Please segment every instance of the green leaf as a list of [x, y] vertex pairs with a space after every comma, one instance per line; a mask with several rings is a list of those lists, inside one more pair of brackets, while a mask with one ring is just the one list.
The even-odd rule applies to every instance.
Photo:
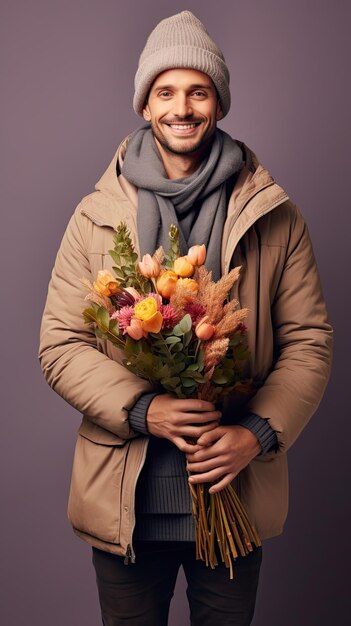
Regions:
[[164, 378], [166, 379], [161, 379], [161, 384], [168, 387], [175, 388], [180, 382], [180, 378], [176, 376], [172, 376], [174, 377]]
[[184, 334], [180, 325], [180, 323], [178, 323], [173, 329], [173, 334], [176, 336], [183, 336], [183, 334]]
[[108, 329], [110, 320], [109, 314], [106, 308], [104, 307], [100, 307], [97, 311], [97, 322], [103, 326]]
[[179, 353], [183, 351], [183, 345], [181, 341], [180, 342], [172, 345], [171, 348], [172, 353]]
[[194, 380], [191, 378], [181, 378], [182, 386], [188, 388], [186, 387], [191, 387], [195, 385]]
[[103, 339], [107, 338], [106, 337], [105, 333], [102, 331], [97, 327], [95, 329], [95, 333], [96, 337]]
[[196, 363], [192, 364], [191, 364], [187, 367], [187, 371], [192, 372], [197, 371], [199, 368], [198, 364]]
[[184, 362], [178, 362], [180, 363], [176, 363], [172, 368], [172, 372], [178, 374], [184, 371], [186, 366]]
[[165, 343], [169, 345], [175, 344], [180, 342], [181, 340], [179, 336], [171, 336], [166, 338]]
[[[112, 333], [118, 326], [118, 320], [116, 319], [111, 319], [109, 323], [109, 329]], [[118, 327], [117, 330], [118, 332]]]
[[113, 250], [110, 250], [108, 251], [114, 262], [119, 266], [121, 265], [120, 256], [120, 254], [119, 254]]
[[117, 278], [122, 279], [124, 279], [124, 275], [123, 271], [119, 268], [115, 266], [113, 266], [114, 273], [116, 274]]
[[220, 370], [215, 370], [212, 380], [213, 382], [220, 385], [225, 384], [228, 382], [228, 377], [225, 373]]
[[183, 341], [184, 347], [187, 347], [190, 343], [193, 337], [193, 333], [191, 329], [190, 331], [189, 331], [185, 333]]
[[141, 347], [139, 342], [134, 340], [128, 335], [127, 334], [124, 350], [125, 354], [129, 356], [136, 355], [140, 353]]
[[186, 314], [179, 323], [179, 327], [181, 328], [183, 334], [188, 333], [190, 330], [191, 332], [192, 324], [192, 320], [190, 314]]
[[89, 307], [90, 308], [86, 308], [83, 312], [83, 315], [86, 323], [90, 323], [89, 324], [95, 321], [96, 319], [96, 309]]

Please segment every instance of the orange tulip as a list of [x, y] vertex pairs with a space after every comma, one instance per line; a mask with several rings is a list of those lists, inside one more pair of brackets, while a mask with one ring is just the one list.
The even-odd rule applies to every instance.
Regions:
[[213, 325], [207, 322], [208, 318], [208, 316], [206, 316], [196, 325], [195, 329], [195, 333], [198, 338], [203, 341], [207, 341], [208, 340], [213, 336], [215, 329]]
[[195, 245], [191, 247], [188, 251], [187, 257], [186, 258], [195, 266], [200, 266], [204, 264], [206, 259], [206, 248], [204, 244], [200, 245]]
[[145, 334], [143, 329], [141, 320], [134, 318], [132, 318], [129, 326], [126, 327], [126, 331], [131, 338], [135, 340], [140, 340], [144, 335]]
[[143, 276], [147, 278], [151, 278], [159, 276], [160, 271], [161, 267], [159, 261], [154, 257], [149, 254], [145, 254], [142, 259], [142, 261], [138, 263], [138, 268], [140, 272]]
[[194, 270], [194, 265], [184, 256], [185, 257], [180, 257], [175, 260], [173, 265], [173, 269], [175, 273], [179, 276], [184, 278], [193, 276]]
[[165, 270], [158, 279], [156, 285], [157, 285], [157, 289], [160, 295], [165, 298], [169, 299], [173, 293], [177, 284], [178, 280], [178, 275], [174, 271], [170, 270]]

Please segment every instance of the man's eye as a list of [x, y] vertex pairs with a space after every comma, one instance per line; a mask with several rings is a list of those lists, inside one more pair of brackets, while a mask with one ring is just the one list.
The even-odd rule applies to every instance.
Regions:
[[158, 94], [162, 97], [168, 97], [172, 94], [168, 91], [163, 91]]
[[206, 96], [205, 92], [199, 91], [197, 91], [192, 94], [198, 97], [202, 97]]

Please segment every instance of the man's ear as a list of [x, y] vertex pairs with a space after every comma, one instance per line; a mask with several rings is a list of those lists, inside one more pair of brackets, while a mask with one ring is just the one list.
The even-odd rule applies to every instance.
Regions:
[[151, 119], [151, 115], [148, 103], [146, 101], [143, 110], [143, 117], [145, 121], [150, 121]]
[[216, 120], [217, 121], [221, 120], [224, 117], [223, 114], [221, 103], [219, 98], [218, 97], [217, 103]]

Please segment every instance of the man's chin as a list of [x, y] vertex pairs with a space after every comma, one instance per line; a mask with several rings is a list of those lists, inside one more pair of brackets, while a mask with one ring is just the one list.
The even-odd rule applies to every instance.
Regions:
[[195, 141], [186, 140], [186, 139], [174, 141], [169, 141], [163, 137], [158, 137], [156, 134], [156, 138], [162, 146], [164, 150], [171, 154], [180, 155], [189, 155], [197, 153], [200, 150], [204, 149], [208, 142], [204, 139], [199, 140]]

